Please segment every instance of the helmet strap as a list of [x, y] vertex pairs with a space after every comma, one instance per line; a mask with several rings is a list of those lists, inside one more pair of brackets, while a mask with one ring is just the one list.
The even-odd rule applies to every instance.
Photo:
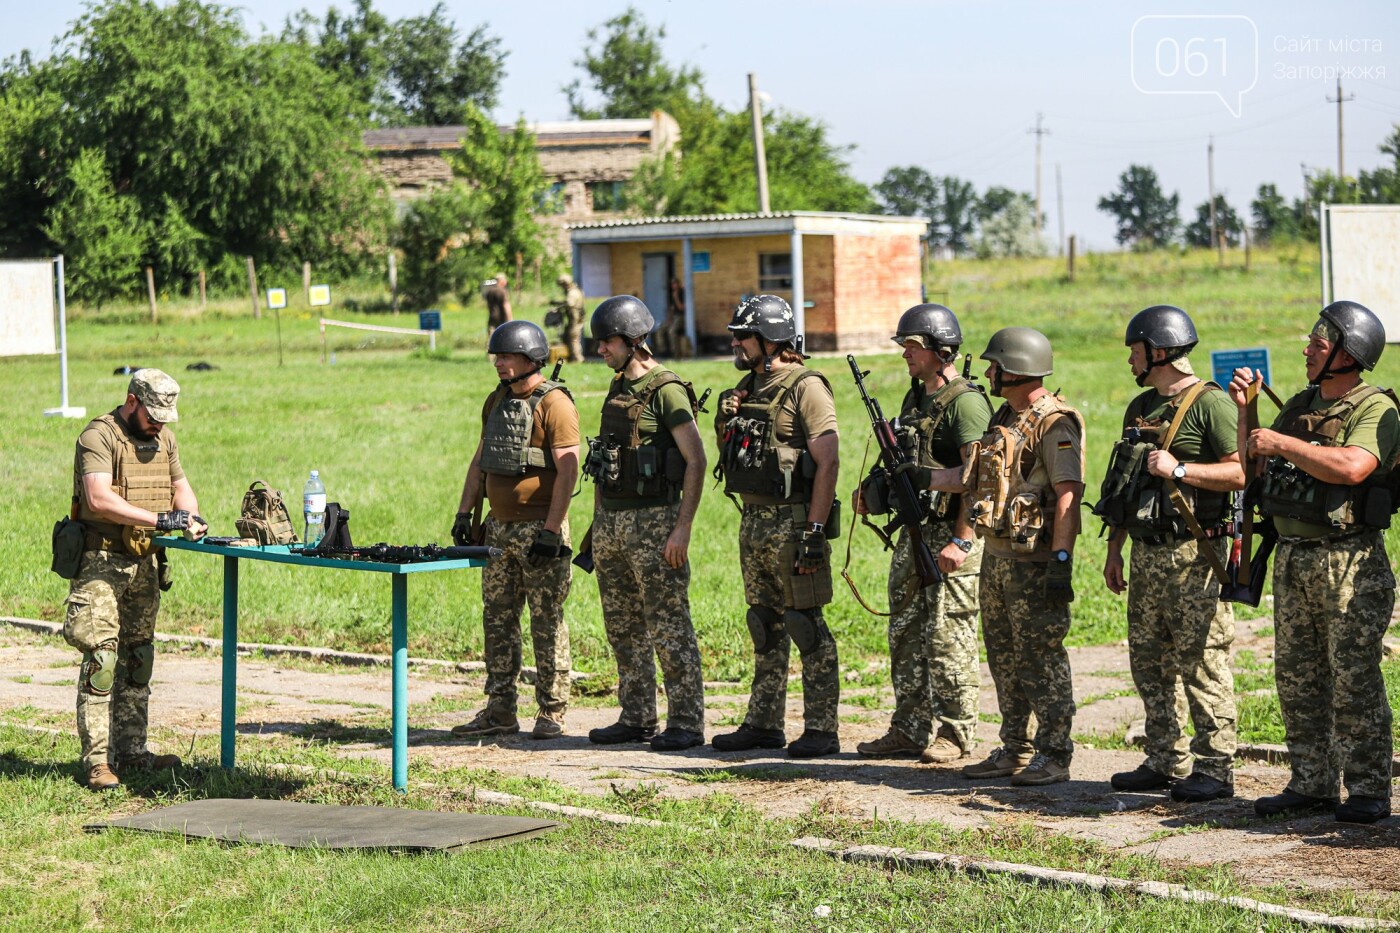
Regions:
[[1328, 356], [1325, 361], [1315, 384], [1320, 386], [1323, 381], [1337, 376], [1361, 371], [1362, 367], [1355, 361], [1349, 366], [1332, 369], [1332, 364], [1342, 347], [1341, 342], [1339, 341], [1333, 344]]
[[529, 378], [537, 373], [542, 372], [544, 364], [542, 363], [527, 372], [507, 380], [502, 378], [499, 383], [500, 387], [509, 387], [521, 381]]

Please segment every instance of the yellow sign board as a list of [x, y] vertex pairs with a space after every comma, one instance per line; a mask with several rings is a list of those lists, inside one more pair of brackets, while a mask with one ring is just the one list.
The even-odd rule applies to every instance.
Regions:
[[330, 305], [331, 301], [331, 291], [329, 285], [311, 285], [309, 292], [309, 304], [313, 307]]
[[287, 293], [286, 289], [280, 288], [267, 289], [267, 308], [276, 310], [286, 308], [287, 306]]

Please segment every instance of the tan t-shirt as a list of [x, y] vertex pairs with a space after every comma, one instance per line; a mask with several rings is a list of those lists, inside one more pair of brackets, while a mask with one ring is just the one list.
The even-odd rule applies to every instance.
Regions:
[[[116, 449], [122, 442], [122, 432], [129, 436], [138, 449], [154, 446], [164, 449], [168, 456], [171, 484], [186, 478], [179, 459], [177, 439], [170, 426], [165, 426], [156, 438], [149, 440], [130, 435], [129, 426], [122, 417], [119, 408], [110, 412], [111, 420], [104, 416], [95, 419], [88, 424], [78, 439], [75, 452], [73, 496], [83, 497], [82, 477], [87, 474], [106, 473], [116, 478]], [[114, 537], [120, 534], [120, 525], [85, 519], [85, 523], [92, 531]]]
[[[552, 468], [527, 467], [525, 472], [517, 477], [485, 473], [486, 494], [492, 517], [504, 522], [543, 520], [547, 517], [558, 472]], [[548, 392], [541, 400], [535, 411], [529, 445], [550, 451], [556, 448], [576, 446], [580, 443], [579, 420], [576, 408], [565, 391]], [[492, 393], [483, 405], [482, 414], [483, 431], [494, 406], [498, 393]]]
[[[1078, 418], [1071, 412], [1055, 415], [1041, 435], [1041, 440], [1033, 455], [1033, 464], [1027, 477], [1027, 481], [1048, 491], [1045, 512], [1044, 544], [1031, 554], [1018, 553], [1012, 550], [1009, 538], [1002, 538], [991, 535], [983, 536], [988, 552], [1000, 557], [1013, 557], [1020, 560], [1044, 561], [1049, 559], [1054, 507], [1054, 485], [1063, 482], [1084, 483], [1085, 467], [1083, 436]], [[1011, 426], [1019, 422], [1021, 414], [1014, 411], [1009, 404], [1005, 404], [992, 418], [991, 426]]]

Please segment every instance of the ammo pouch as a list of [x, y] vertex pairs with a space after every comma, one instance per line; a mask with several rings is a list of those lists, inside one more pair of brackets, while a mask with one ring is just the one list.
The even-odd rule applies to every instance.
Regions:
[[157, 531], [151, 526], [141, 526], [121, 525], [121, 541], [127, 554], [134, 557], [142, 558], [148, 556], [155, 548], [153, 541]]
[[860, 485], [860, 489], [862, 500], [869, 514], [874, 515], [883, 515], [888, 514], [893, 510], [892, 495], [888, 479], [888, 475], [883, 467], [875, 466]]
[[1101, 489], [1100, 500], [1092, 507], [1092, 513], [1114, 528], [1142, 528], [1156, 530], [1160, 520], [1161, 485], [1146, 470], [1147, 455], [1157, 447], [1153, 444], [1124, 438], [1115, 443]]
[[279, 545], [299, 542], [281, 493], [270, 487], [262, 480], [255, 480], [250, 486], [243, 499], [240, 517], [234, 522], [240, 537], [255, 539], [259, 545]]
[[85, 529], [81, 522], [65, 517], [56, 522], [52, 534], [52, 555], [51, 570], [64, 579], [72, 579], [77, 576], [85, 546]]
[[1007, 505], [1005, 515], [1011, 549], [1018, 553], [1033, 553], [1037, 548], [1046, 522], [1039, 492], [1023, 492], [1011, 498]]
[[[1373, 491], [1383, 494], [1378, 499], [1389, 499], [1388, 491], [1381, 487], [1359, 487], [1325, 483], [1281, 457], [1271, 457], [1257, 488], [1260, 511], [1265, 515], [1286, 517], [1302, 522], [1339, 529], [1364, 520], [1364, 516], [1373, 510], [1365, 508], [1371, 498], [1367, 493]], [[1389, 523], [1389, 504], [1387, 500], [1382, 524], [1375, 527], [1387, 527]], [[1362, 508], [1354, 508], [1360, 501]]]
[[833, 583], [830, 562], [831, 550], [829, 544], [824, 545], [828, 559], [812, 574], [798, 574], [793, 571], [799, 547], [799, 541], [793, 540], [783, 545], [779, 553], [783, 573], [786, 607], [801, 610], [823, 607], [833, 600]]

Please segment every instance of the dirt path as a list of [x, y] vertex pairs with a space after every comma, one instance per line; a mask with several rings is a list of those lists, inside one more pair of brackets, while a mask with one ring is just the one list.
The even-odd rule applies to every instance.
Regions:
[[[616, 721], [615, 705], [571, 709], [565, 738], [540, 743], [523, 734], [486, 742], [459, 740], [449, 730], [481, 702], [481, 674], [415, 668], [410, 677], [410, 756], [439, 766], [487, 768], [513, 775], [543, 777], [598, 797], [646, 785], [666, 796], [688, 799], [722, 790], [772, 815], [798, 815], [814, 808], [856, 816], [938, 821], [958, 829], [1029, 819], [1048, 830], [1175, 862], [1195, 864], [1228, 863], [1243, 881], [1317, 888], [1345, 887], [1400, 894], [1400, 817], [1368, 828], [1337, 824], [1329, 815], [1267, 824], [1253, 818], [1252, 799], [1281, 790], [1287, 780], [1286, 768], [1241, 762], [1235, 799], [1200, 805], [1175, 804], [1159, 794], [1115, 793], [1107, 783], [1111, 774], [1140, 764], [1140, 753], [1079, 744], [1069, 782], [1042, 788], [1015, 788], [1002, 781], [970, 783], [953, 767], [927, 767], [912, 761], [870, 762], [854, 754], [855, 744], [884, 733], [892, 703], [889, 687], [848, 685], [841, 709], [841, 756], [797, 763], [780, 753], [718, 753], [708, 746], [678, 754], [659, 754], [639, 745], [602, 747], [587, 742], [586, 730]], [[387, 716], [390, 694], [388, 670], [246, 658], [239, 664], [239, 730], [244, 742], [285, 734], [326, 737], [340, 755], [374, 758], [389, 767], [388, 735], [358, 742], [367, 726], [377, 733]], [[76, 659], [59, 639], [0, 626], [0, 712], [30, 706], [58, 727], [70, 727]], [[220, 658], [165, 650], [157, 664], [151, 716], [166, 740], [188, 743], [190, 735], [218, 732], [221, 673]], [[1116, 736], [1143, 713], [1127, 675], [1126, 646], [1073, 649], [1076, 700], [1081, 704], [1074, 728], [1079, 737]], [[741, 717], [746, 696], [740, 684], [707, 690], [707, 733], [726, 731]], [[1268, 619], [1241, 623], [1235, 647], [1268, 656], [1273, 640], [1256, 634]], [[788, 702], [789, 737], [801, 731], [800, 693]], [[984, 669], [981, 711], [996, 713], [995, 693]], [[997, 742], [994, 721], [978, 725], [982, 752]]]

